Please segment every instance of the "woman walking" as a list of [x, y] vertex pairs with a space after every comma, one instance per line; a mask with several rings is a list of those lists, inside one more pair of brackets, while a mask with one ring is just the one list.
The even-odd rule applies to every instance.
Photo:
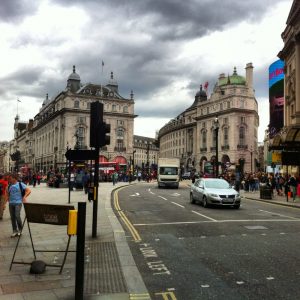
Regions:
[[31, 191], [23, 182], [19, 182], [18, 179], [18, 175], [16, 174], [11, 174], [8, 179], [10, 184], [8, 188], [9, 202], [9, 210], [11, 218], [13, 233], [11, 236], [12, 237], [20, 236], [21, 234], [22, 226], [22, 222], [20, 214], [21, 213], [22, 203], [26, 202], [27, 198], [31, 192]]

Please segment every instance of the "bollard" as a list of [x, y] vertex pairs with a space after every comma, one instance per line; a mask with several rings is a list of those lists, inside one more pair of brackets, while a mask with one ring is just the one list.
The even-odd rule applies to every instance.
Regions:
[[77, 233], [77, 215], [78, 211], [76, 210], [69, 210], [69, 217], [68, 221], [67, 234], [70, 235], [76, 235]]
[[84, 280], [84, 262], [85, 240], [85, 234], [86, 212], [86, 202], [79, 202], [78, 205], [77, 229], [77, 233], [76, 254], [76, 266], [75, 289], [75, 300], [83, 300]]

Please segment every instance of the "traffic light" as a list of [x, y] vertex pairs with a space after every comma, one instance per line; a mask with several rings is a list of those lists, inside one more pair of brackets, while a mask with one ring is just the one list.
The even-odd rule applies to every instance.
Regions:
[[98, 136], [99, 134], [99, 147], [104, 147], [102, 146], [109, 145], [110, 143], [110, 138], [109, 133], [110, 135], [111, 128], [110, 124], [106, 124], [104, 121], [100, 126]]
[[106, 124], [103, 120], [103, 104], [99, 102], [93, 102], [92, 104], [91, 102], [90, 119], [90, 147], [92, 147], [96, 148], [105, 146], [110, 144], [110, 138], [109, 134], [111, 130], [110, 125], [111, 124]]
[[93, 102], [91, 103], [90, 112], [90, 147], [94, 147], [95, 148], [99, 147], [99, 127], [103, 122], [103, 104], [99, 102]]

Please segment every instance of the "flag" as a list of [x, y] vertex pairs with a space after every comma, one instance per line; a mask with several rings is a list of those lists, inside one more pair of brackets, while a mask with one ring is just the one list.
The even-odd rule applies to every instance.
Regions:
[[207, 82], [205, 82], [204, 87], [205, 90], [207, 90], [209, 83]]
[[21, 100], [17, 99], [18, 102], [21, 102]]
[[104, 65], [104, 63], [102, 59], [102, 68]]

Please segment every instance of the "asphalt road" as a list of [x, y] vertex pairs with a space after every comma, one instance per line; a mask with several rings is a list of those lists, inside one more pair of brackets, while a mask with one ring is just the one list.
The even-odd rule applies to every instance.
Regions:
[[[300, 299], [300, 210], [256, 201], [243, 199], [240, 210], [229, 208], [204, 208], [198, 204], [189, 204], [189, 188], [183, 183], [179, 189], [158, 189], [156, 184], [144, 184], [132, 185], [118, 191], [118, 204], [128, 221], [122, 220], [132, 253], [146, 285], [153, 299], [175, 300], [216, 299]], [[131, 235], [134, 230], [138, 235]]]

